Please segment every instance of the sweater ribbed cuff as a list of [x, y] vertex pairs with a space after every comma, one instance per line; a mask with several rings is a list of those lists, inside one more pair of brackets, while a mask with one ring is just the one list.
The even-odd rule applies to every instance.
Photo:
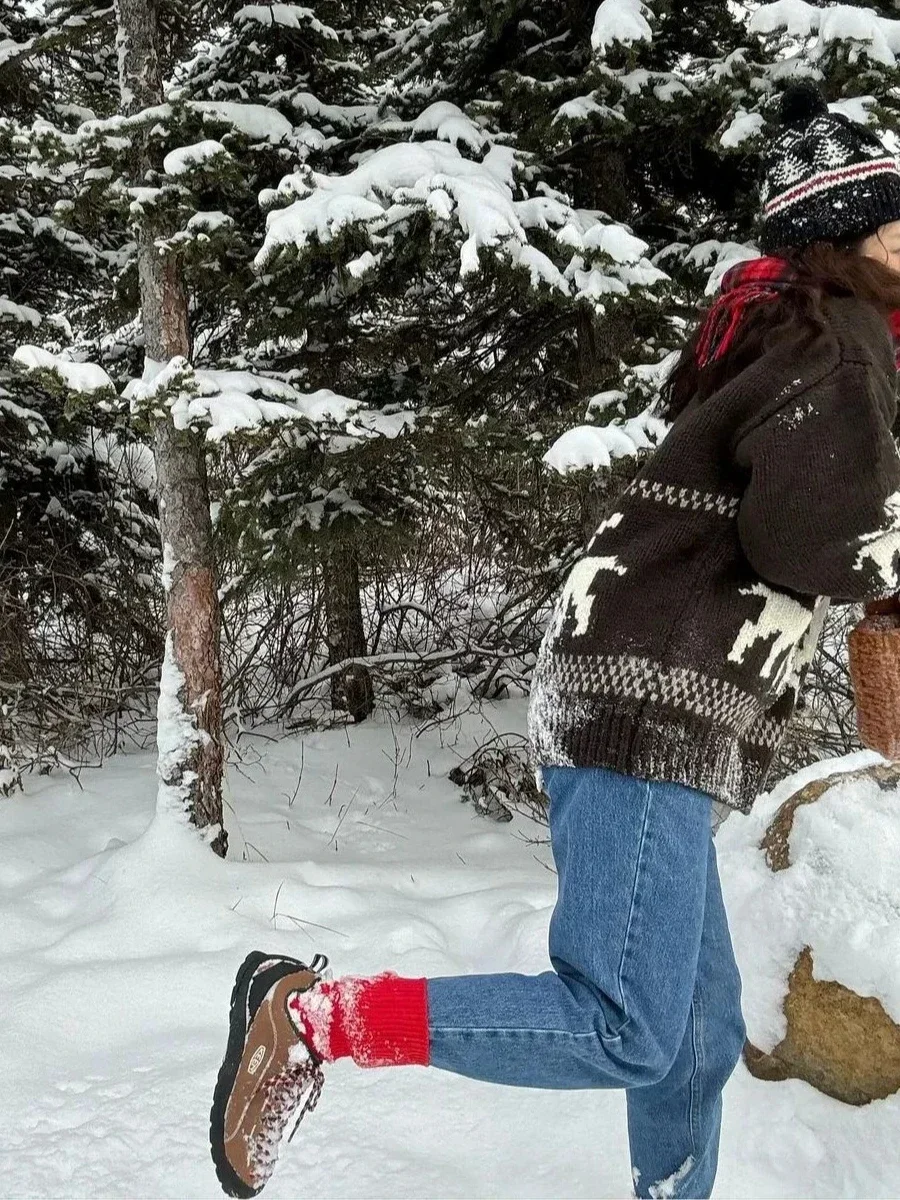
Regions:
[[331, 1025], [328, 1038], [328, 1060], [351, 1056], [359, 1066], [429, 1065], [429, 1040], [426, 979], [401, 978], [391, 973], [359, 980], [352, 978], [320, 984], [320, 990], [332, 999]]

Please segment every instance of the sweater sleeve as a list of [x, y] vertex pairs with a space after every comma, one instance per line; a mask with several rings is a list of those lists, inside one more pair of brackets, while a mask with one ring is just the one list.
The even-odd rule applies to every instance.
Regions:
[[900, 589], [900, 457], [892, 434], [897, 408], [894, 381], [872, 362], [843, 361], [828, 377], [795, 396], [741, 439], [736, 448], [736, 462], [750, 474], [738, 512], [738, 534], [746, 557], [761, 579], [773, 586], [845, 602], [870, 600]]

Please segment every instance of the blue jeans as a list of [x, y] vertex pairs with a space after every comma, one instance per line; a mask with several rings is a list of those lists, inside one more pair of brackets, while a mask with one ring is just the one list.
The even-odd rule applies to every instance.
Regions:
[[430, 979], [428, 985], [431, 1064], [469, 1077], [512, 1085], [546, 1088], [626, 1088], [633, 1179], [638, 1198], [710, 1197], [716, 1172], [723, 1088], [740, 1055], [745, 1033], [740, 1008], [740, 985], [722, 900], [711, 833], [711, 799], [682, 785], [642, 781], [601, 768], [544, 767], [544, 786], [550, 798], [551, 843], [558, 873], [558, 900], [550, 922], [549, 949], [553, 970], [534, 976], [499, 974]]

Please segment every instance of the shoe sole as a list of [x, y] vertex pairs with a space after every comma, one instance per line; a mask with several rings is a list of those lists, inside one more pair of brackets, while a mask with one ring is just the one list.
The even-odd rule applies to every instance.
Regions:
[[[259, 1194], [263, 1188], [252, 1188], [235, 1173], [226, 1156], [224, 1129], [226, 1107], [240, 1066], [247, 1034], [246, 1017], [248, 992], [256, 970], [261, 963], [273, 957], [255, 950], [246, 957], [237, 973], [231, 997], [229, 1015], [229, 1035], [224, 1058], [218, 1074], [210, 1116], [210, 1146], [217, 1177], [225, 1193], [229, 1196], [247, 1200]], [[236, 1012], [241, 1014], [239, 1021], [235, 1019]]]

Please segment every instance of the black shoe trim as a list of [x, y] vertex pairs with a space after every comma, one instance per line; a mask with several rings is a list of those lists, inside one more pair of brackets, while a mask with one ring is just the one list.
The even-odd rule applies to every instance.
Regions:
[[311, 970], [303, 961], [284, 956], [261, 955], [259, 963], [255, 967], [247, 991], [245, 1023], [248, 1027], [273, 984], [286, 975]]
[[[210, 1148], [218, 1180], [227, 1195], [247, 1200], [258, 1195], [262, 1188], [252, 1188], [237, 1175], [228, 1161], [224, 1144], [224, 1119], [227, 1105], [244, 1051], [249, 1024], [272, 985], [286, 975], [309, 969], [303, 962], [280, 955], [272, 955], [254, 951], [247, 956], [237, 973], [231, 996], [229, 1016], [229, 1035], [224, 1058], [218, 1073], [210, 1116]], [[264, 967], [265, 962], [272, 962], [269, 970]]]

